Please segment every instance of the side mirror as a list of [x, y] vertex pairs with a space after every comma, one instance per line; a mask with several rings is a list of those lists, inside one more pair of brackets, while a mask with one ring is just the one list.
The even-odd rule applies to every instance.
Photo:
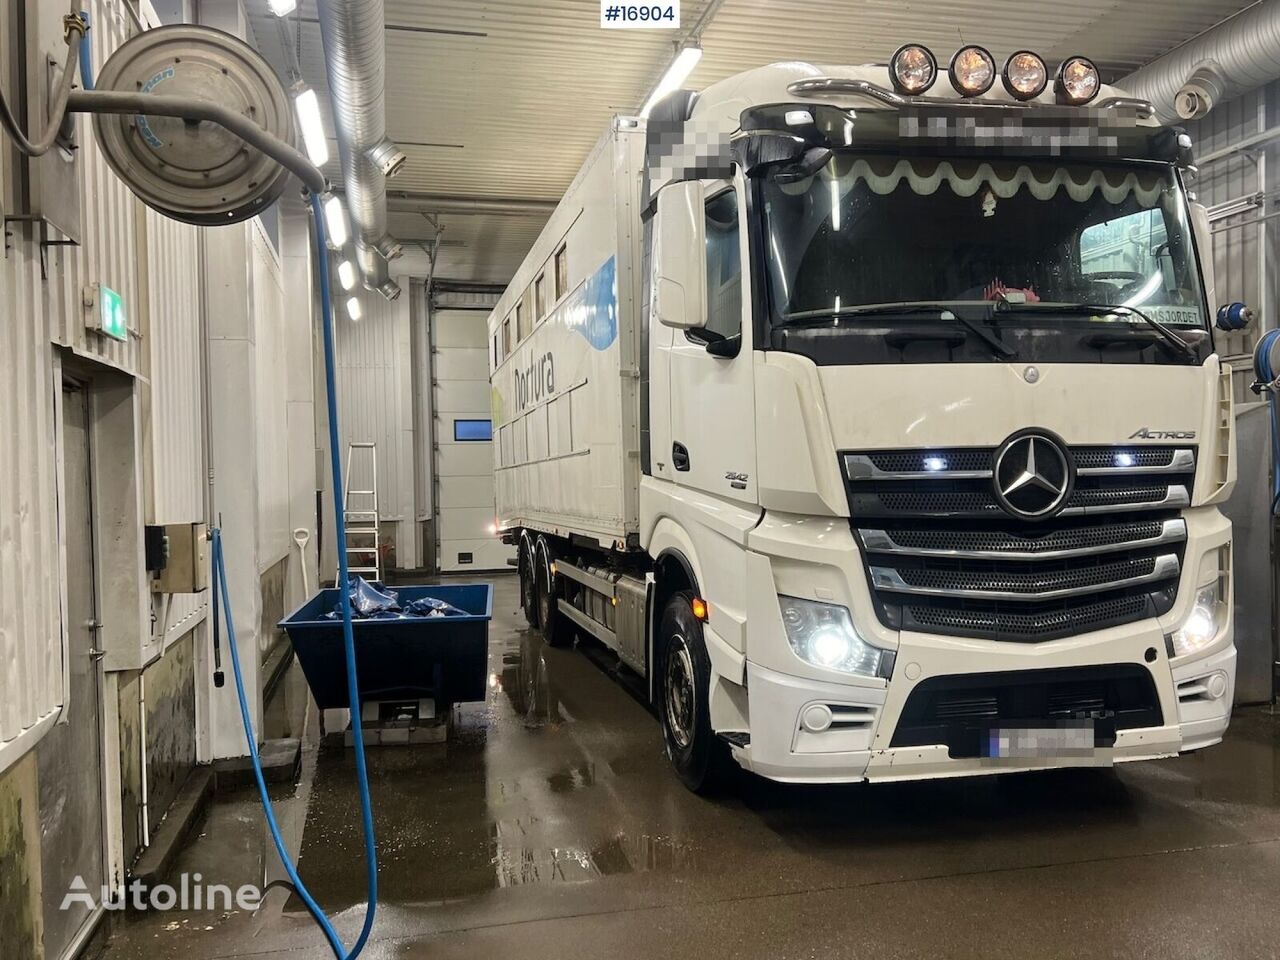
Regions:
[[1217, 302], [1214, 269], [1214, 246], [1207, 208], [1202, 204], [1197, 202], [1190, 205], [1190, 217], [1198, 254], [1207, 303], [1211, 305]]
[[654, 230], [652, 310], [659, 322], [668, 327], [686, 330], [701, 328], [705, 324], [706, 280], [703, 193], [700, 181], [683, 181], [666, 186], [659, 192]]

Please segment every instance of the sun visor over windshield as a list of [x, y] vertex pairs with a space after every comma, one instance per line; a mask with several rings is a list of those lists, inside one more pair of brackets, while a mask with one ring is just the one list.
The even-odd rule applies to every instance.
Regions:
[[[862, 181], [874, 193], [883, 196], [891, 195], [905, 181], [918, 196], [932, 196], [945, 183], [957, 197], [972, 197], [987, 189], [998, 199], [1010, 199], [1024, 186], [1032, 197], [1042, 201], [1050, 201], [1061, 191], [1078, 203], [1088, 202], [1099, 191], [1109, 204], [1123, 204], [1131, 195], [1144, 209], [1156, 206], [1167, 183], [1160, 170], [1059, 166], [1045, 179], [1040, 179], [1027, 165], [952, 162], [930, 159], [856, 158], [838, 157], [817, 176], [836, 180], [842, 195]], [[779, 179], [776, 187], [781, 193], [799, 196], [811, 189], [806, 179], [789, 183]]]

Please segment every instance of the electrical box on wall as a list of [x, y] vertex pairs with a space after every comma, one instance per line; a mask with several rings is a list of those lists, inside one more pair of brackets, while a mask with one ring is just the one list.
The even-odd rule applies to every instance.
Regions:
[[[68, 114], [54, 146], [42, 157], [25, 160], [26, 185], [19, 195], [25, 198], [25, 209], [19, 211], [20, 217], [45, 223], [47, 233], [58, 235], [46, 239], [77, 244], [81, 242], [82, 224], [79, 148], [75, 115]], [[25, 128], [37, 134], [47, 128], [53, 94], [61, 77], [68, 50], [64, 22], [69, 6], [44, 0], [31, 0], [17, 4], [19, 17], [26, 36], [23, 102], [26, 108]]]
[[152, 577], [152, 593], [199, 593], [208, 588], [208, 570], [207, 529], [204, 523], [149, 525], [145, 532], [146, 566]]

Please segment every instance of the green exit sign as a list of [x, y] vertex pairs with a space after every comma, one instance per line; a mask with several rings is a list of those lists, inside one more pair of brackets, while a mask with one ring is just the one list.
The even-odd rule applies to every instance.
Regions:
[[128, 341], [128, 323], [123, 299], [120, 294], [104, 285], [99, 285], [98, 302], [98, 329], [102, 334], [120, 341]]

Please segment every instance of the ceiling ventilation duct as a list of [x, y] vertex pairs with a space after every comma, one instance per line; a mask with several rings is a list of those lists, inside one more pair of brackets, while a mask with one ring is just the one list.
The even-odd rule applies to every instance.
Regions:
[[320, 0], [317, 5], [348, 208], [354, 228], [358, 262], [367, 287], [395, 300], [401, 290], [390, 278], [387, 261], [400, 256], [400, 246], [387, 232], [386, 178], [397, 173], [406, 157], [385, 135], [385, 20], [382, 0]]
[[1197, 119], [1210, 111], [1217, 103], [1263, 85], [1280, 76], [1280, 0], [1262, 0], [1125, 78], [1117, 85], [1131, 95], [1152, 102], [1162, 122], [1169, 123]]

